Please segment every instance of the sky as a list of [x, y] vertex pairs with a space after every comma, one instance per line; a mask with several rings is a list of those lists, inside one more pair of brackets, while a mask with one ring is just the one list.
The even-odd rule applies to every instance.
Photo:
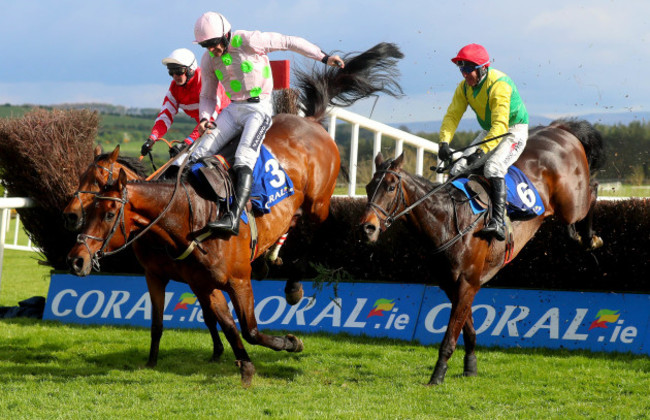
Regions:
[[[201, 47], [192, 43], [194, 22], [206, 11], [219, 11], [230, 21], [234, 29], [269, 31], [304, 37], [328, 53], [362, 52], [380, 42], [395, 42], [406, 55], [399, 65], [404, 96], [398, 100], [385, 96], [363, 100], [349, 110], [388, 124], [437, 120], [442, 119], [462, 75], [450, 61], [465, 44], [479, 43], [489, 51], [493, 67], [505, 72], [514, 80], [530, 114], [549, 117], [608, 112], [650, 112], [650, 0], [572, 0], [518, 1], [513, 0], [469, 1], [407, 0], [403, 2], [376, 0], [286, 0], [249, 1], [87, 0], [0, 0], [0, 103], [50, 105], [65, 103], [99, 102], [130, 107], [159, 108], [171, 80], [161, 62], [172, 50], [183, 47], [192, 50], [200, 61]], [[290, 59], [293, 65], [308, 69], [315, 62], [296, 53], [276, 52], [270, 54], [270, 59]]]

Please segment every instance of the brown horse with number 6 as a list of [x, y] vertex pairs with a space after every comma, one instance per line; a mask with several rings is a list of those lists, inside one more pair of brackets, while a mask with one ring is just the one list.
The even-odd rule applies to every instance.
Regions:
[[[431, 263], [439, 279], [439, 284], [452, 303], [450, 318], [429, 385], [442, 384], [447, 370], [447, 363], [455, 349], [462, 329], [465, 345], [464, 376], [474, 376], [478, 372], [475, 352], [476, 336], [471, 313], [472, 302], [480, 287], [492, 278], [506, 263], [506, 243], [487, 239], [478, 233], [484, 225], [484, 219], [473, 214], [469, 205], [456, 205], [467, 201], [462, 192], [449, 184], [435, 186], [422, 177], [414, 176], [403, 170], [403, 155], [385, 162], [380, 153], [375, 160], [377, 170], [367, 188], [368, 202], [361, 224], [367, 240], [374, 243], [380, 234], [401, 213], [429, 240], [432, 246]], [[592, 214], [596, 199], [596, 187], [590, 177], [603, 163], [603, 147], [601, 134], [585, 121], [554, 121], [550, 126], [532, 129], [525, 149], [515, 165], [524, 172], [537, 189], [545, 207], [544, 214], [529, 220], [512, 221], [513, 245], [508, 251], [510, 260], [516, 256], [537, 231], [545, 218], [552, 215], [567, 224], [570, 236], [589, 250], [602, 246], [602, 240], [592, 232]], [[425, 198], [405, 214], [401, 212], [421, 199]]]

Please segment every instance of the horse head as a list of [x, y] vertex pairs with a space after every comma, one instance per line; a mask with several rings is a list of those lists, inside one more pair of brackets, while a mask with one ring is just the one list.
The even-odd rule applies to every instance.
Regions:
[[[116, 179], [119, 173], [120, 169], [124, 169], [128, 180], [142, 179], [145, 170], [144, 167], [136, 167], [139, 162], [132, 162], [126, 158], [119, 157], [120, 147], [118, 144], [110, 154], [102, 154], [102, 150], [100, 146], [95, 147], [93, 162], [81, 176], [79, 185], [72, 198], [63, 211], [64, 227], [71, 231], [80, 231], [85, 221], [85, 214], [92, 203], [94, 196], [100, 192], [105, 185]], [[128, 164], [135, 167], [129, 168]]]
[[402, 184], [402, 166], [404, 162], [404, 155], [403, 153], [397, 158], [384, 161], [383, 156], [380, 151], [375, 158], [375, 163], [376, 171], [371, 180], [366, 186], [366, 190], [368, 201], [364, 214], [360, 223], [364, 234], [368, 242], [373, 242], [377, 241], [379, 234], [387, 229], [393, 222], [397, 214], [405, 206], [404, 190]]
[[105, 185], [100, 192], [94, 195], [94, 204], [87, 208], [87, 218], [84, 230], [77, 236], [77, 242], [68, 254], [67, 261], [72, 273], [79, 276], [87, 276], [93, 267], [98, 269], [98, 259], [106, 253], [111, 252], [125, 244], [128, 233], [124, 215], [125, 207], [128, 201], [126, 185], [128, 180], [125, 170], [120, 169], [117, 179]]

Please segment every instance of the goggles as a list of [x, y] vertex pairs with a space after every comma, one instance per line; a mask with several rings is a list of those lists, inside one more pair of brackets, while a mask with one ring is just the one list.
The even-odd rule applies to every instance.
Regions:
[[169, 67], [168, 70], [168, 74], [171, 76], [177, 75], [179, 76], [185, 74], [187, 70], [187, 67], [183, 67], [185, 66], [181, 67]]
[[468, 74], [475, 70], [480, 68], [484, 66], [482, 65], [476, 65], [475, 63], [464, 61], [458, 61], [457, 65], [462, 74]]
[[219, 45], [223, 45], [225, 48], [226, 42], [226, 37], [216, 37], [218, 38], [213, 38], [200, 42], [199, 45], [203, 48], [209, 49], [212, 48], [216, 47]]

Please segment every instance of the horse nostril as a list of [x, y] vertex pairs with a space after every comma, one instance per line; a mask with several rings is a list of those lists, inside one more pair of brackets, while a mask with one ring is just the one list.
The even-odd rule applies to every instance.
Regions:
[[83, 267], [83, 262], [82, 258], [78, 257], [68, 257], [67, 260], [68, 265], [73, 273], [79, 273]]
[[374, 234], [377, 228], [376, 227], [376, 226], [371, 223], [366, 223], [363, 225], [363, 229], [365, 233], [369, 236]]

